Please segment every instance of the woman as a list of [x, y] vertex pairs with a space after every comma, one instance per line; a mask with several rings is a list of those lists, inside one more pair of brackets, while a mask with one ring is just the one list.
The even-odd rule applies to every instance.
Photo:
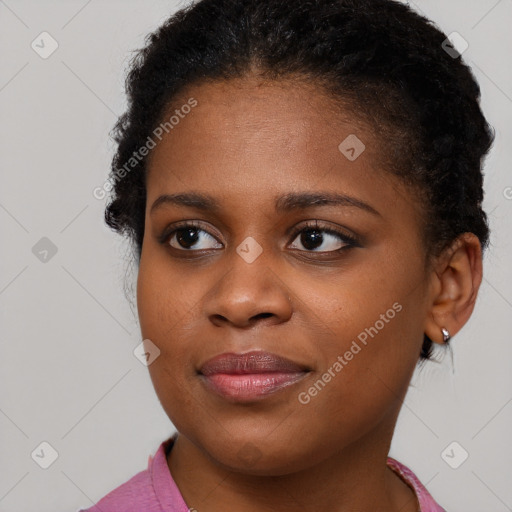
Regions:
[[446, 345], [471, 316], [482, 277], [482, 255], [490, 235], [483, 207], [482, 164], [494, 137], [479, 107], [479, 86], [446, 35], [407, 6], [390, 0], [202, 0], [176, 13], [153, 34], [135, 58], [127, 82], [129, 107], [116, 126], [117, 151], [111, 171], [112, 197], [105, 214], [108, 225], [131, 239], [138, 266], [138, 311], [150, 375], [160, 402], [178, 433], [163, 442], [144, 470], [87, 510], [216, 511], [444, 511], [410, 469], [387, 455], [398, 415], [415, 367], [432, 357], [433, 344]]

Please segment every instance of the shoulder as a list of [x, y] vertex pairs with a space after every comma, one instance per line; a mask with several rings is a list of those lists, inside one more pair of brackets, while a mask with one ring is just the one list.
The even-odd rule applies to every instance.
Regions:
[[387, 465], [392, 468], [415, 492], [421, 507], [420, 512], [446, 512], [446, 510], [439, 505], [434, 499], [412, 470], [402, 463], [391, 457], [387, 457]]
[[103, 497], [92, 507], [85, 509], [80, 509], [76, 512], [142, 512], [187, 512], [188, 509], [171, 475], [167, 465], [166, 454], [172, 445], [175, 437], [173, 436], [160, 444], [154, 456], [149, 456], [147, 469], [141, 471]]
[[150, 508], [150, 504], [157, 499], [151, 481], [149, 469], [147, 469], [138, 473], [127, 481], [111, 491], [106, 495], [94, 506], [86, 509], [81, 509], [77, 512], [127, 512], [133, 510], [138, 510], [159, 511], [161, 508]]

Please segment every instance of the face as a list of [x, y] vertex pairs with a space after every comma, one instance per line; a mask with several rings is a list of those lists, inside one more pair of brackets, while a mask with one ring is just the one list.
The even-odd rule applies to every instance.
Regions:
[[[145, 232], [138, 276], [137, 297], [142, 336], [161, 350], [149, 370], [159, 401], [178, 431], [203, 452], [226, 467], [255, 474], [282, 474], [315, 464], [375, 433], [375, 438], [389, 438], [421, 349], [426, 308], [425, 250], [422, 239], [417, 202], [411, 191], [379, 166], [382, 142], [354, 114], [333, 109], [320, 90], [308, 84], [263, 83], [247, 79], [195, 86], [186, 93], [198, 102], [152, 150], [148, 166]], [[339, 201], [308, 201], [307, 195], [328, 196]]]

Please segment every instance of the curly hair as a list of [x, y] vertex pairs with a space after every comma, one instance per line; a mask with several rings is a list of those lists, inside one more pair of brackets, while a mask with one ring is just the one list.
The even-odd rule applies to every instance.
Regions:
[[[416, 191], [422, 207], [423, 236], [427, 250], [426, 261], [431, 262], [463, 232], [475, 233], [484, 251], [489, 244], [489, 230], [486, 213], [482, 210], [483, 192], [483, 159], [494, 142], [494, 132], [483, 116], [480, 106], [480, 89], [471, 71], [458, 53], [444, 51], [447, 36], [430, 21], [404, 4], [392, 0], [217, 0], [201, 0], [180, 9], [145, 39], [145, 47], [135, 53], [126, 78], [127, 110], [118, 120], [111, 134], [117, 146], [109, 177], [112, 183], [110, 201], [105, 210], [105, 222], [116, 232], [126, 235], [131, 242], [135, 260], [140, 261], [145, 224], [147, 158], [138, 158], [131, 171], [118, 174], [120, 170], [146, 142], [172, 104], [189, 86], [256, 75], [272, 81], [291, 79], [312, 83], [373, 127], [381, 142], [383, 169], [399, 177]], [[432, 341], [425, 335], [419, 356], [422, 361], [432, 359]]]

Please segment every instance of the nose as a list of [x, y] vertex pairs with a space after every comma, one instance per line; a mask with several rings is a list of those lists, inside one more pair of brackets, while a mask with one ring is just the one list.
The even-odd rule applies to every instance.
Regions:
[[211, 322], [218, 326], [229, 324], [241, 328], [246, 328], [258, 323], [277, 324], [284, 322], [292, 316], [292, 306], [287, 285], [283, 281], [271, 268], [265, 258], [261, 256], [252, 263], [248, 263], [235, 253], [232, 257], [230, 269], [220, 280], [216, 282], [205, 303], [206, 313]]

